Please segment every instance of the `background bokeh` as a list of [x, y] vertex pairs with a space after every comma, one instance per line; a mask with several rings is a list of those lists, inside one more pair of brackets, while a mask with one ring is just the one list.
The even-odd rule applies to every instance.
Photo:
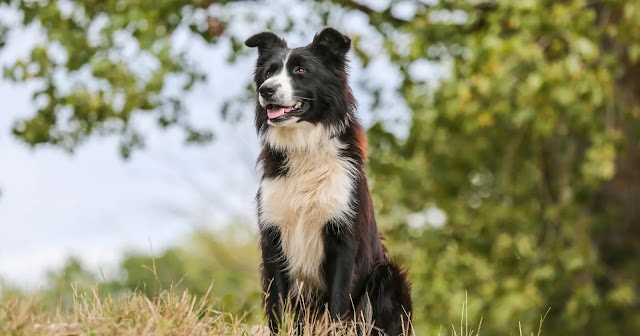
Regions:
[[537, 331], [539, 318], [550, 308], [542, 330], [549, 335], [631, 335], [640, 330], [640, 5], [637, 1], [329, 0], [323, 1], [27, 0], [0, 1], [0, 63], [4, 69], [0, 87], [0, 286], [1, 297], [40, 295], [51, 309], [72, 305], [72, 283], [85, 290], [98, 283], [104, 295], [140, 291], [151, 297], [171, 287], [204, 296], [210, 286], [220, 308], [259, 321], [261, 313], [253, 198], [258, 180], [254, 162], [259, 147], [252, 125], [252, 75], [255, 52], [242, 44], [253, 33], [269, 29], [286, 38], [290, 46], [306, 45], [325, 26], [335, 27], [352, 37], [351, 82], [359, 102], [359, 115], [368, 129], [370, 152], [368, 172], [379, 224], [393, 257], [408, 267], [413, 284], [414, 318], [418, 335], [451, 333], [449, 326], [457, 322], [467, 294], [469, 321], [482, 321], [483, 335], [518, 334], [519, 321], [526, 331]]

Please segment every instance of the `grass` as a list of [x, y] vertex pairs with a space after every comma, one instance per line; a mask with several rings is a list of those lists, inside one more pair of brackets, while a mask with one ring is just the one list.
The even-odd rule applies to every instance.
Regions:
[[47, 313], [39, 303], [37, 298], [21, 299], [17, 296], [6, 299], [0, 308], [0, 335], [7, 335], [138, 335], [254, 335], [243, 322], [243, 318], [210, 309], [212, 302], [207, 296], [198, 299], [185, 292], [180, 295], [169, 292], [162, 293], [157, 299], [152, 300], [141, 294], [129, 294], [117, 299], [109, 297], [102, 299], [96, 286], [94, 291], [88, 295], [74, 293], [74, 307], [68, 312]]
[[[469, 328], [468, 311], [468, 300], [467, 293], [465, 290], [465, 299], [463, 303], [461, 314], [460, 327], [459, 331], [457, 331], [454, 325], [451, 325], [452, 329], [452, 336], [480, 336], [480, 332], [482, 324], [483, 318], [481, 318], [478, 325], [477, 330], [471, 329]], [[545, 319], [551, 308], [549, 308], [543, 317], [541, 314], [540, 318], [537, 334], [531, 332], [530, 336], [541, 336], [542, 332], [542, 327]], [[519, 336], [524, 336], [522, 331], [522, 327], [520, 322], [518, 322]], [[438, 336], [440, 336], [442, 331], [440, 328]]]
[[[191, 295], [186, 291], [179, 294], [170, 290], [162, 292], [156, 299], [151, 299], [140, 293], [125, 294], [118, 298], [100, 295], [97, 284], [90, 293], [81, 294], [73, 287], [73, 307], [69, 310], [63, 311], [59, 308], [53, 313], [36, 297], [23, 298], [17, 295], [13, 295], [0, 301], [0, 336], [35, 335], [51, 336], [110, 335], [134, 336], [168, 335], [252, 335], [265, 336], [270, 335], [265, 322], [251, 323], [247, 320], [247, 314], [240, 316], [217, 310], [209, 290], [201, 299]], [[307, 320], [301, 336], [316, 335], [320, 336], [357, 335], [357, 329], [365, 330], [364, 335], [369, 335], [375, 327], [364, 323], [333, 323], [325, 316], [312, 321]], [[450, 336], [480, 336], [482, 318], [476, 329], [469, 327], [466, 294], [462, 307], [459, 330], [452, 324]], [[280, 335], [295, 335], [292, 315], [286, 315]], [[537, 335], [531, 332], [531, 336], [541, 336], [542, 325], [547, 314], [540, 317]], [[524, 336], [519, 323], [519, 336]], [[405, 333], [405, 336], [415, 336], [415, 334]], [[437, 335], [443, 335], [442, 327]]]
[[[266, 323], [252, 324], [246, 322], [245, 316], [238, 316], [213, 309], [214, 303], [209, 292], [203, 298], [196, 298], [186, 291], [180, 294], [167, 291], [152, 300], [141, 294], [128, 294], [116, 299], [109, 296], [102, 298], [96, 285], [92, 292], [87, 294], [79, 294], [74, 290], [74, 302], [71, 311], [64, 312], [59, 309], [54, 313], [49, 313], [37, 298], [21, 298], [16, 295], [4, 299], [0, 305], [0, 335], [39, 335], [50, 336], [95, 335], [152, 336], [161, 335], [269, 335]], [[311, 335], [325, 336], [344, 335], [356, 335], [356, 329], [364, 324], [358, 323], [333, 323], [326, 318], [319, 318], [306, 324], [302, 336]], [[293, 335], [293, 318], [289, 316], [284, 320], [281, 335]], [[363, 325], [367, 336], [375, 326]]]

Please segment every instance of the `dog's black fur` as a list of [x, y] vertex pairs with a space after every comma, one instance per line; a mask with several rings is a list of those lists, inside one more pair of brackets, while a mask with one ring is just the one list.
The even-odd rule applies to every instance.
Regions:
[[[327, 28], [315, 36], [313, 42], [305, 47], [289, 49], [285, 41], [270, 32], [259, 33], [246, 40], [245, 44], [250, 47], [257, 47], [259, 52], [254, 78], [258, 96], [262, 85], [269, 76], [282, 71], [289, 71], [295, 96], [306, 97], [303, 107], [297, 112], [290, 113], [298, 118], [297, 123], [307, 122], [316, 125], [322, 125], [331, 130], [330, 137], [338, 140], [341, 145], [339, 152], [340, 158], [353, 165], [350, 205], [353, 215], [329, 220], [323, 228], [324, 256], [321, 272], [325, 287], [320, 293], [320, 299], [308, 302], [305, 308], [315, 313], [323, 313], [325, 308], [333, 318], [347, 319], [362, 315], [369, 318], [379, 328], [389, 335], [397, 335], [410, 328], [410, 319], [412, 308], [410, 290], [405, 271], [389, 259], [378, 232], [365, 172], [366, 150], [365, 132], [355, 116], [356, 103], [348, 82], [346, 54], [350, 48], [350, 38], [331, 28]], [[277, 333], [285, 300], [296, 301], [290, 294], [296, 280], [287, 267], [287, 257], [283, 250], [281, 233], [277, 222], [266, 226], [261, 216], [261, 188], [257, 196], [261, 236], [263, 290], [265, 295], [265, 307], [272, 333]], [[264, 104], [257, 102], [255, 120], [263, 147], [258, 162], [262, 172], [262, 179], [286, 179], [291, 172], [288, 163], [289, 151], [272, 145], [263, 137], [268, 129], [275, 126], [270, 124]], [[298, 67], [304, 67], [304, 72], [299, 74]], [[302, 315], [299, 305], [293, 307]]]

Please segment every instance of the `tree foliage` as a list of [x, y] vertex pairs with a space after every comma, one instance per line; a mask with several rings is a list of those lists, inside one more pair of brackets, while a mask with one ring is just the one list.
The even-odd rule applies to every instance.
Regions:
[[[179, 27], [187, 27], [212, 43], [225, 31], [225, 23], [205, 15], [207, 21], [201, 22], [196, 19], [213, 2], [209, 1], [130, 1], [126, 0], [92, 1], [2, 1], [9, 7], [21, 14], [21, 26], [38, 28], [46, 37], [32, 49], [28, 59], [21, 59], [4, 69], [4, 78], [19, 82], [36, 81], [40, 87], [32, 96], [38, 107], [35, 116], [16, 122], [12, 132], [30, 145], [49, 143], [71, 151], [87, 137], [94, 134], [120, 135], [122, 156], [127, 157], [134, 148], [142, 146], [144, 138], [129, 121], [137, 114], [152, 113], [161, 127], [177, 125], [186, 131], [188, 141], [204, 142], [211, 138], [210, 131], [197, 129], [188, 122], [180, 95], [168, 95], [163, 90], [170, 75], [181, 75], [183, 79], [182, 91], [187, 91], [195, 84], [204, 80], [204, 75], [182, 54], [171, 49], [171, 39]], [[0, 25], [0, 41], [7, 38], [8, 27]]]
[[[258, 322], [262, 320], [263, 315], [260, 309], [262, 297], [259, 282], [258, 264], [260, 259], [252, 233], [243, 225], [216, 232], [195, 231], [181, 243], [156, 255], [145, 252], [129, 251], [118, 266], [116, 274], [105, 274], [102, 268], [99, 273], [88, 269], [78, 257], [69, 257], [64, 266], [56, 270], [50, 270], [47, 274], [46, 285], [34, 292], [26, 292], [35, 296], [45, 308], [54, 312], [58, 310], [66, 311], [74, 307], [74, 299], [79, 295], [90, 297], [96, 294], [103, 298], [109, 296], [115, 300], [132, 293], [139, 293], [155, 299], [168, 292], [179, 293], [186, 291], [200, 299], [208, 296], [213, 302], [212, 308], [223, 312], [241, 316], [249, 322]], [[23, 288], [4, 282], [0, 278], [0, 299], [7, 299], [15, 294], [24, 295]]]
[[[398, 64], [406, 68], [419, 59], [449, 60], [453, 70], [434, 92], [423, 83], [412, 81], [410, 71], [401, 90], [413, 113], [410, 135], [402, 142], [375, 126], [370, 132], [374, 187], [383, 214], [401, 224], [407, 212], [421, 211], [431, 202], [448, 215], [446, 226], [417, 232], [405, 245], [414, 275], [415, 297], [420, 298], [416, 317], [432, 325], [455, 315], [465, 289], [477, 299], [469, 309], [484, 316], [489, 333], [515, 331], [510, 321], [519, 320], [532, 324], [549, 306], [552, 310], [544, 328], [551, 334], [624, 334], [640, 328], [639, 292], [640, 218], [640, 176], [637, 169], [640, 156], [640, 5], [636, 2], [539, 1], [487, 2], [444, 1], [419, 13], [400, 29], [414, 38], [406, 55], [396, 55]], [[461, 24], [436, 23], [437, 13], [452, 13], [462, 10], [468, 18]], [[398, 240], [411, 236], [406, 227], [398, 226], [394, 231]]]
[[[324, 21], [333, 11], [355, 11], [365, 15], [384, 40], [385, 52], [403, 75], [399, 90], [413, 114], [408, 137], [402, 140], [378, 123], [368, 131], [371, 148], [370, 176], [381, 225], [388, 230], [393, 252], [410, 265], [417, 325], [430, 333], [458, 317], [465, 290], [470, 293], [469, 313], [484, 316], [483, 331], [488, 334], [516, 333], [516, 320], [535, 327], [540, 314], [552, 307], [544, 326], [547, 334], [632, 334], [640, 328], [640, 100], [640, 2], [613, 0], [601, 1], [469, 1], [409, 2], [414, 11], [410, 18], [397, 16], [396, 8], [408, 2], [398, 1], [369, 7], [363, 0], [308, 1]], [[13, 132], [30, 144], [53, 143], [69, 149], [93, 133], [122, 133], [125, 154], [139, 138], [129, 121], [135, 113], [154, 113], [162, 125], [180, 124], [193, 131], [183, 120], [184, 111], [178, 97], [163, 97], [160, 93], [169, 73], [187, 74], [186, 91], [203, 76], [170, 48], [170, 35], [180, 25], [188, 26], [212, 44], [227, 33], [224, 22], [205, 9], [220, 5], [201, 0], [189, 5], [179, 1], [74, 1], [71, 13], [61, 10], [59, 1], [12, 1], [23, 15], [23, 24], [37, 24], [48, 34], [46, 43], [34, 49], [29, 58], [6, 69], [5, 77], [21, 82], [35, 77], [47, 84], [34, 98], [48, 97], [33, 118], [18, 121]], [[137, 73], [118, 54], [117, 35], [123, 33], [137, 41], [139, 52], [150, 56], [156, 64], [145, 76]], [[62, 93], [54, 76], [57, 71], [72, 74], [85, 70], [102, 84], [95, 90], [79, 84]], [[437, 207], [448, 216], [443, 226], [432, 225], [428, 215], [422, 215], [424, 226], [407, 226], [407, 216]], [[415, 69], [426, 62], [435, 62], [447, 70], [437, 85], [423, 81]], [[370, 56], [356, 45], [355, 55], [366, 65]], [[52, 46], [64, 50], [62, 61], [52, 58]], [[0, 29], [0, 41], [6, 35], [7, 28]], [[231, 38], [233, 53], [240, 51]]]

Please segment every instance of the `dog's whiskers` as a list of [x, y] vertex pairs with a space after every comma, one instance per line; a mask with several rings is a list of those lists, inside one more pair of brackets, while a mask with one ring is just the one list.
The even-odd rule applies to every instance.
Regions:
[[295, 99], [306, 100], [315, 100], [315, 99], [307, 97], [295, 96], [294, 94], [293, 98]]

